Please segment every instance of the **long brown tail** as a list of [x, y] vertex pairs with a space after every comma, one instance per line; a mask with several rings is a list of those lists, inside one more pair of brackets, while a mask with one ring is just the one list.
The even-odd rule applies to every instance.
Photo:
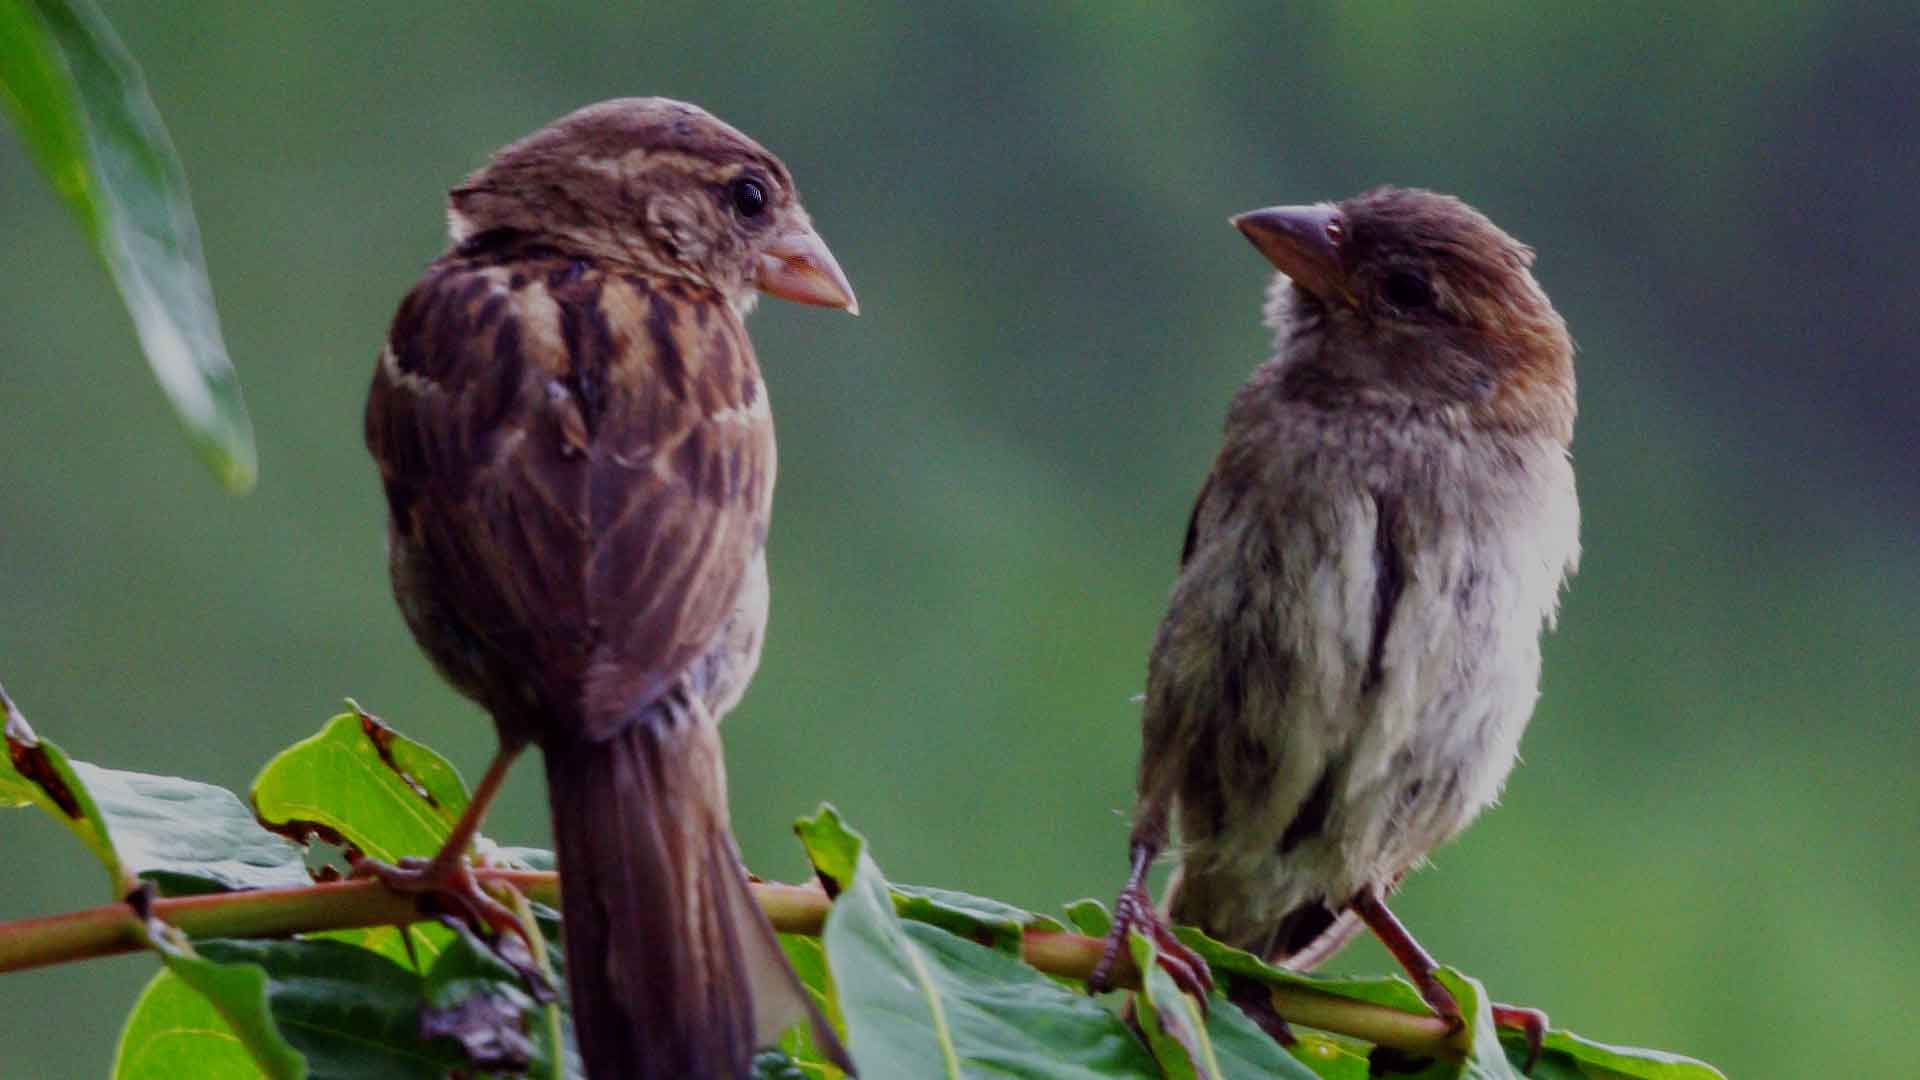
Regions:
[[754, 1051], [801, 1017], [811, 1019], [816, 1043], [845, 1060], [829, 1026], [810, 1002], [751, 893], [729, 832], [718, 731], [696, 710], [655, 710], [614, 738], [596, 743], [549, 744], [545, 759], [562, 886], [566, 966], [576, 1037], [588, 1076], [600, 1080], [635, 1080], [744, 1077]]

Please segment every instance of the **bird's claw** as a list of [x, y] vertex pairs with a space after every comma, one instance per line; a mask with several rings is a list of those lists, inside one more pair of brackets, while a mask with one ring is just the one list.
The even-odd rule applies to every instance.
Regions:
[[487, 929], [494, 938], [511, 932], [530, 952], [534, 946], [527, 930], [515, 912], [486, 892], [464, 858], [445, 862], [406, 857], [393, 865], [362, 857], [353, 864], [353, 878], [375, 878], [392, 892], [414, 896], [416, 904], [423, 912], [448, 914], [473, 927]]
[[1100, 993], [1111, 988], [1120, 957], [1124, 953], [1130, 932], [1137, 929], [1154, 942], [1158, 964], [1181, 991], [1196, 997], [1204, 1010], [1214, 985], [1210, 971], [1204, 959], [1174, 936], [1171, 929], [1153, 908], [1151, 901], [1142, 887], [1128, 886], [1116, 901], [1113, 923], [1105, 942], [1102, 953], [1087, 981], [1089, 992]]
[[[1495, 1026], [1520, 1033], [1527, 1046], [1527, 1056], [1521, 1070], [1523, 1075], [1529, 1074], [1539, 1059], [1548, 1025], [1548, 1016], [1539, 1009], [1495, 1003], [1490, 1009]], [[1416, 981], [1422, 997], [1439, 1018], [1448, 1023], [1450, 1036], [1465, 1029], [1466, 1022], [1453, 995], [1430, 975]]]
[[1491, 1007], [1492, 1016], [1496, 1026], [1520, 1033], [1526, 1041], [1527, 1055], [1521, 1072], [1528, 1075], [1538, 1062], [1549, 1023], [1547, 1014], [1540, 1009], [1495, 1003]]

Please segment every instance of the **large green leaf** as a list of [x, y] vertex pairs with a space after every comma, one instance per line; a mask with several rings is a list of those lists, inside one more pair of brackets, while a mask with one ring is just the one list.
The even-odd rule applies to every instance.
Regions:
[[1127, 944], [1137, 970], [1143, 973], [1142, 991], [1131, 998], [1138, 1025], [1147, 1038], [1150, 1049], [1170, 1080], [1224, 1080], [1225, 1075], [1207, 1032], [1204, 1003], [1182, 991], [1158, 962], [1156, 945], [1151, 938], [1137, 931], [1129, 931]]
[[1115, 1016], [1087, 997], [1065, 989], [1008, 953], [965, 940], [933, 925], [900, 920], [886, 882], [858, 835], [846, 830], [822, 848], [838, 855], [837, 871], [851, 870], [824, 927], [824, 946], [847, 1029], [849, 1051], [863, 1076], [957, 1077], [983, 1075], [1057, 1080], [1156, 1076], [1154, 1064]]
[[253, 436], [237, 378], [224, 346], [183, 171], [138, 69], [102, 15], [86, 0], [0, 0], [0, 97], [44, 174], [86, 231], [120, 291], [150, 365], [192, 441], [228, 489], [239, 494], [251, 488], [258, 474]]
[[[939, 926], [951, 932], [1018, 956], [1025, 929], [1060, 930], [1065, 928], [1058, 920], [992, 899], [941, 888], [888, 883], [888, 888], [896, 913], [907, 919]], [[813, 817], [799, 819], [793, 826], [818, 874], [842, 889], [853, 875], [856, 854], [864, 841], [847, 827], [833, 806], [823, 804]]]
[[[844, 1043], [846, 1035], [845, 1023], [821, 941], [817, 938], [782, 933], [777, 939], [810, 998]], [[845, 1075], [840, 1069], [826, 1059], [807, 1024], [795, 1024], [782, 1035], [779, 1048], [795, 1060], [795, 1064], [815, 1075], [833, 1080]]]
[[121, 863], [139, 877], [153, 881], [167, 894], [255, 888], [294, 887], [313, 883], [299, 848], [261, 827], [239, 797], [225, 788], [180, 778], [102, 768], [81, 761], [72, 765], [105, 820]]
[[300, 849], [260, 827], [240, 799], [224, 788], [179, 778], [109, 769], [68, 759], [58, 746], [33, 734], [17, 716], [7, 727], [7, 758], [0, 762], [0, 804], [37, 805], [68, 826], [108, 868], [115, 898], [125, 895], [136, 877], [154, 881], [163, 892], [174, 895], [232, 889], [300, 886], [311, 883]]
[[310, 1076], [318, 1079], [374, 1076], [434, 1080], [468, 1063], [458, 1047], [449, 1040], [426, 1040], [420, 1036], [420, 1016], [425, 997], [424, 978], [366, 950], [327, 940], [263, 941], [212, 940], [198, 943], [198, 950], [206, 960], [259, 973], [277, 1030], [306, 1058]]
[[[168, 967], [150, 983], [124, 1026], [115, 1068], [115, 1080], [197, 1077], [398, 1077], [439, 1078], [456, 1068], [476, 1076], [467, 1047], [523, 1039], [537, 1076], [567, 1076], [553, 1061], [556, 1049], [538, 1020], [539, 1009], [523, 988], [517, 973], [500, 962], [470, 935], [456, 934], [425, 977], [374, 952], [332, 940], [258, 941], [208, 940], [191, 947], [163, 926], [152, 935]], [[472, 1041], [423, 1034], [423, 1009], [430, 1009], [453, 1030]]]
[[[221, 1021], [216, 1030], [239, 1043], [262, 1075], [274, 1080], [299, 1080], [310, 1075], [308, 1059], [284, 1037], [270, 1006], [269, 980], [265, 972], [242, 957], [238, 959], [201, 954], [174, 929], [156, 922], [149, 924], [149, 940], [164, 960], [167, 971], [200, 994]], [[123, 1031], [123, 1052], [127, 1042], [126, 1033], [136, 1028], [151, 1032], [155, 1025], [141, 1021], [137, 1010]], [[146, 1053], [135, 1053], [135, 1059], [147, 1062], [155, 1060]], [[142, 1044], [151, 1049], [150, 1040]]]
[[[1555, 1030], [1547, 1034], [1540, 1061], [1530, 1074], [1531, 1080], [1609, 1080], [1617, 1077], [1632, 1080], [1725, 1080], [1724, 1074], [1712, 1066], [1694, 1059], [1661, 1051], [1611, 1046], [1589, 1040], [1565, 1031]], [[1523, 1052], [1509, 1040], [1507, 1048], [1510, 1059], [1518, 1061]]]
[[163, 968], [148, 982], [123, 1026], [111, 1074], [113, 1080], [175, 1080], [183, 1076], [199, 1080], [257, 1080], [262, 1071], [247, 1047], [205, 995], [172, 971]]
[[[1129, 937], [1129, 950], [1138, 969], [1146, 973], [1144, 992], [1132, 998], [1139, 1028], [1147, 1036], [1151, 1050], [1169, 1077], [1216, 1078], [1223, 1080], [1263, 1080], [1269, 1078], [1304, 1080], [1340, 1075], [1332, 1069], [1322, 1073], [1293, 1057], [1222, 994], [1215, 993], [1203, 1013], [1197, 1001], [1182, 992], [1157, 961], [1157, 949], [1152, 939], [1135, 931]], [[1326, 1059], [1327, 1064], [1351, 1071], [1351, 1056]], [[1365, 1061], [1361, 1061], [1359, 1076], [1365, 1076]]]
[[106, 821], [64, 752], [55, 744], [39, 737], [0, 689], [0, 718], [3, 722], [7, 757], [0, 765], [0, 804], [11, 806], [37, 805], [63, 824], [81, 840], [107, 869], [112, 894], [117, 900], [135, 885], [114, 848]]
[[1468, 1055], [1457, 1075], [1464, 1080], [1523, 1080], [1519, 1066], [1510, 1061], [1501, 1043], [1491, 1010], [1492, 1003], [1480, 983], [1449, 968], [1443, 968], [1435, 975], [1453, 996], [1467, 1020]]
[[277, 754], [254, 780], [251, 791], [254, 808], [262, 821], [287, 834], [302, 835], [310, 830], [341, 840], [376, 859], [391, 862], [403, 856], [435, 854], [468, 804], [467, 789], [452, 764], [426, 746], [406, 738], [362, 710], [333, 717], [319, 733]]

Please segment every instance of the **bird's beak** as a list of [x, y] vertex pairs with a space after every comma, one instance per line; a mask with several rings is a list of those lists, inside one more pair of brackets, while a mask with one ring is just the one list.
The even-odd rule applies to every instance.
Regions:
[[853, 316], [858, 314], [858, 304], [849, 282], [823, 240], [808, 227], [776, 235], [760, 250], [757, 288], [772, 296], [804, 304], [844, 309]]
[[1329, 204], [1306, 206], [1280, 206], [1251, 211], [1234, 217], [1230, 220], [1279, 271], [1322, 300], [1357, 306], [1357, 299], [1349, 286], [1344, 254], [1345, 228], [1340, 212]]

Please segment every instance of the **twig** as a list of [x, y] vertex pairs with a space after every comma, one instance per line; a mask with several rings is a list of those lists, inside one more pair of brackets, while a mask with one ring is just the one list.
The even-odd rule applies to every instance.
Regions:
[[[422, 918], [411, 897], [395, 894], [374, 880], [352, 880], [301, 887], [155, 899], [150, 914], [195, 938], [285, 937], [300, 933], [409, 923]], [[0, 923], [0, 973], [146, 949], [141, 922], [128, 904], [119, 903], [53, 916]], [[1453, 1035], [1443, 1021], [1304, 987], [1272, 988], [1274, 1008], [1289, 1021], [1426, 1056], [1458, 1057]], [[817, 884], [803, 886], [756, 881], [751, 886], [758, 902], [778, 932], [819, 936], [832, 902]], [[1101, 941], [1072, 932], [1030, 929], [1023, 934], [1022, 959], [1043, 973], [1084, 981], [1101, 954]], [[559, 881], [555, 873], [475, 868], [480, 881], [508, 883], [532, 899], [551, 905], [558, 903]], [[1137, 989], [1139, 975], [1129, 964], [1115, 974], [1116, 985]]]

